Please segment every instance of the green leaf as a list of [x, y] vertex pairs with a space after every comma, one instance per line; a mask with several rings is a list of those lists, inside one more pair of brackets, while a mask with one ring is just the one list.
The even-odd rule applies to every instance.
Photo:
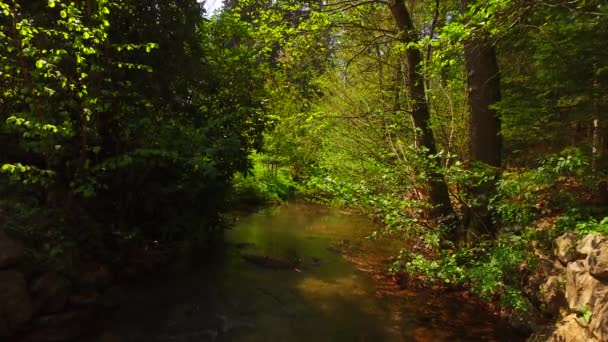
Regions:
[[67, 16], [67, 12], [63, 10], [60, 12], [61, 19], [62, 18], [64, 18], [64, 20]]
[[39, 69], [43, 68], [46, 63], [45, 61], [40, 59], [36, 61], [36, 67]]

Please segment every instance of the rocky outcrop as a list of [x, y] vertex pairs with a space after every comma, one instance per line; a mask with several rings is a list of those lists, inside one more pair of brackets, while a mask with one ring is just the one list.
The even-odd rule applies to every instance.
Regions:
[[[540, 288], [540, 298], [549, 313], [562, 315], [562, 319], [553, 327], [552, 332], [544, 339], [550, 341], [579, 341], [583, 342], [596, 341], [608, 341], [608, 237], [596, 234], [591, 234], [583, 237], [571, 232], [561, 236], [554, 241], [553, 248], [554, 256], [567, 267], [559, 274], [550, 274]], [[532, 335], [531, 340], [537, 339], [539, 337]]]
[[595, 340], [593, 338], [586, 328], [584, 323], [578, 318], [576, 314], [573, 314], [566, 317], [562, 320], [556, 324], [556, 328], [552, 335], [546, 340], [549, 342], [590, 342]]
[[54, 341], [77, 340], [84, 334], [90, 334], [100, 314], [118, 308], [122, 302], [126, 300], [127, 294], [119, 287], [113, 286], [115, 278], [107, 266], [94, 261], [83, 262], [78, 249], [65, 248], [64, 253], [67, 257], [62, 262], [63, 274], [36, 268], [29, 258], [36, 253], [28, 253], [30, 246], [14, 238], [7, 235], [0, 223], [0, 341], [12, 341], [16, 339], [27, 341]]
[[608, 237], [603, 236], [598, 234], [590, 234], [585, 236], [578, 242], [576, 246], [576, 250], [580, 257], [586, 257], [597, 249], [608, 240]]
[[31, 288], [31, 292], [34, 298], [34, 308], [37, 313], [48, 314], [59, 312], [65, 307], [71, 292], [71, 283], [65, 278], [54, 272], [50, 272], [43, 275], [36, 280]]
[[0, 269], [5, 269], [15, 265], [22, 259], [25, 253], [25, 249], [24, 245], [20, 242], [12, 239], [7, 236], [1, 229], [0, 231]]
[[608, 243], [602, 243], [587, 256], [589, 271], [590, 274], [599, 279], [608, 280]]
[[112, 275], [108, 267], [103, 265], [95, 264], [90, 264], [85, 266], [77, 281], [79, 287], [92, 290], [102, 291], [106, 289], [111, 285], [112, 281]]
[[589, 328], [593, 335], [600, 341], [608, 341], [608, 295], [605, 295], [604, 298], [597, 301], [592, 313], [591, 320]]
[[580, 308], [593, 307], [598, 300], [603, 297], [608, 290], [608, 284], [604, 283], [600, 280], [594, 277], [589, 271], [588, 259], [583, 260], [578, 260], [568, 264], [566, 274], [566, 297], [570, 310], [580, 310]]
[[20, 272], [14, 271], [0, 271], [0, 336], [7, 336], [26, 323], [32, 318], [33, 310], [29, 294], [28, 294], [26, 281], [24, 277]]
[[546, 280], [540, 287], [540, 300], [544, 303], [546, 307], [546, 311], [552, 315], [556, 316], [560, 314], [560, 309], [566, 306], [567, 302], [565, 297], [564, 286], [565, 281], [562, 276], [556, 275], [550, 275]]

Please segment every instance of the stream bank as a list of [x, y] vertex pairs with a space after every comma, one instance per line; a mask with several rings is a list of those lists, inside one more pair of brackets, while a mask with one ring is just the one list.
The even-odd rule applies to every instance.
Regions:
[[456, 292], [401, 288], [382, 272], [377, 271], [387, 263], [397, 245], [388, 241], [372, 242], [365, 238], [376, 228], [366, 218], [312, 204], [298, 202], [265, 209], [238, 219], [233, 229], [226, 232], [226, 246], [204, 256], [204, 263], [199, 258], [176, 268], [169, 274], [160, 275], [130, 289], [128, 299], [114, 315], [105, 322], [103, 336], [129, 341], [299, 341], [462, 341], [482, 340], [516, 341], [525, 339], [516, 330], [487, 310], [483, 304]]
[[[159, 267], [147, 275], [136, 277], [118, 287], [107, 277], [113, 273], [103, 271], [97, 266], [98, 297], [87, 304], [85, 295], [79, 307], [69, 295], [62, 309], [49, 316], [36, 316], [37, 332], [24, 335], [19, 341], [59, 341], [66, 340], [100, 342], [155, 341], [338, 341], [520, 341], [526, 338], [494, 313], [483, 303], [463, 292], [402, 287], [384, 272], [399, 246], [398, 242], [389, 240], [371, 241], [367, 238], [376, 227], [365, 218], [355, 214], [308, 203], [294, 202], [285, 205], [267, 208], [238, 217], [233, 228], [225, 232], [224, 242], [208, 250], [201, 250], [169, 266]], [[27, 283], [24, 291], [31, 292], [34, 287]]]

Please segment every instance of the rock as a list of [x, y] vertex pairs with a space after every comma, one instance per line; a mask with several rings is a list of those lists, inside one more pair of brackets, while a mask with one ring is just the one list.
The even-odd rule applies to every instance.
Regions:
[[577, 259], [578, 255], [576, 251], [577, 238], [577, 234], [572, 232], [568, 232], [554, 240], [553, 245], [553, 252], [556, 257], [564, 264], [566, 264]]
[[575, 313], [566, 317], [556, 325], [556, 328], [553, 333], [546, 342], [590, 342], [594, 341], [592, 337], [587, 330], [579, 320]]
[[24, 245], [20, 242], [12, 239], [7, 236], [4, 232], [0, 231], [0, 269], [5, 269], [12, 266], [17, 264], [23, 257], [25, 253], [25, 249]]
[[556, 328], [552, 325], [547, 325], [539, 327], [533, 334], [531, 334], [526, 340], [526, 342], [546, 342], [549, 340], [555, 329]]
[[31, 340], [48, 342], [57, 341], [67, 341], [76, 340], [86, 334], [90, 334], [96, 322], [97, 314], [95, 310], [75, 310], [66, 312], [39, 317], [35, 322], [35, 332], [33, 337], [30, 337]]
[[124, 342], [125, 340], [122, 336], [111, 333], [107, 333], [107, 332], [103, 334], [102, 334], [99, 339], [98, 342]]
[[37, 279], [31, 288], [31, 292], [33, 295], [34, 311], [44, 314], [49, 314], [59, 312], [65, 307], [71, 292], [71, 283], [65, 278], [58, 274], [53, 272], [49, 272]]
[[121, 304], [125, 302], [128, 296], [126, 292], [121, 288], [117, 286], [110, 287], [105, 293], [103, 293], [99, 301], [100, 306], [106, 309], [113, 309], [118, 308]]
[[78, 280], [78, 285], [84, 288], [88, 289], [92, 289], [102, 291], [108, 288], [112, 281], [112, 275], [110, 271], [105, 265], [90, 264], [86, 266], [85, 265], [85, 269], [80, 276]]
[[560, 309], [568, 306], [565, 295], [565, 282], [563, 278], [559, 276], [550, 276], [540, 287], [540, 298], [542, 302], [546, 304], [546, 312], [554, 316], [556, 316], [560, 313]]
[[72, 295], [69, 297], [68, 301], [71, 306], [78, 307], [83, 307], [92, 306], [97, 304], [99, 300], [99, 295], [97, 291], [93, 290], [89, 290], [84, 292], [80, 292]]
[[593, 335], [600, 341], [608, 341], [608, 294], [600, 301], [596, 302], [591, 318], [589, 328]]
[[577, 253], [584, 257], [588, 256], [592, 252], [600, 246], [603, 242], [608, 242], [608, 238], [604, 236], [597, 234], [589, 234], [582, 238], [578, 243], [576, 247]]
[[589, 274], [587, 270], [587, 260], [579, 260], [568, 264], [566, 275], [566, 298], [569, 306], [572, 310], [576, 310], [582, 307], [586, 307], [593, 308], [598, 299], [603, 299], [604, 294], [608, 293], [608, 284], [603, 283]]
[[32, 317], [33, 312], [31, 300], [27, 291], [27, 287], [26, 282], [22, 274], [16, 271], [0, 271], [0, 336], [5, 336], [9, 335], [21, 326], [29, 321]]
[[242, 255], [241, 257], [248, 262], [260, 267], [273, 269], [278, 270], [285, 270], [296, 269], [298, 265], [296, 263], [286, 260], [275, 258], [269, 256], [249, 255]]
[[603, 242], [598, 245], [588, 256], [588, 263], [589, 271], [594, 277], [599, 278], [604, 280], [608, 280], [608, 242]]

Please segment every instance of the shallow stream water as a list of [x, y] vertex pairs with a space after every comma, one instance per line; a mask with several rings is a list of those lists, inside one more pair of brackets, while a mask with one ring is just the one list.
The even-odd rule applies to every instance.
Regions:
[[[105, 325], [105, 336], [117, 336], [124, 341], [382, 341], [517, 341], [522, 339], [515, 331], [475, 301], [457, 294], [439, 291], [401, 289], [380, 272], [386, 267], [387, 258], [398, 249], [397, 242], [366, 240], [375, 228], [366, 218], [340, 211], [304, 203], [291, 203], [283, 206], [267, 208], [239, 219], [233, 229], [226, 232], [227, 248], [221, 248], [222, 252], [208, 255], [200, 267], [181, 271], [155, 279], [145, 286], [137, 285], [137, 291], [129, 290], [129, 299]], [[247, 260], [247, 256], [275, 258], [298, 266], [283, 268], [262, 267]]]

